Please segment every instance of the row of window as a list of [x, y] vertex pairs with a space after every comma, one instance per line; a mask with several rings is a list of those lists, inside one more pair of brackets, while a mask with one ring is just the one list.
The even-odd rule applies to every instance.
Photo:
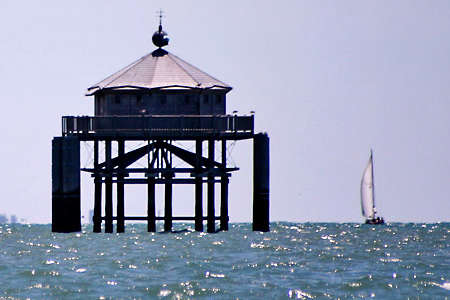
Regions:
[[[202, 95], [203, 103], [207, 104], [211, 101], [215, 101], [216, 104], [220, 104], [222, 101], [222, 96], [220, 95]], [[195, 96], [187, 95], [183, 95], [185, 104], [190, 104], [194, 99], [194, 102], [197, 97]], [[159, 95], [157, 96], [161, 104], [166, 104], [167, 100], [167, 99], [166, 95]], [[143, 99], [142, 95], [137, 95], [136, 98], [136, 104], [139, 105], [143, 104]], [[121, 102], [121, 96], [119, 95], [114, 95], [114, 104], [120, 104]], [[102, 99], [99, 101], [102, 101], [103, 97], [99, 99]]]

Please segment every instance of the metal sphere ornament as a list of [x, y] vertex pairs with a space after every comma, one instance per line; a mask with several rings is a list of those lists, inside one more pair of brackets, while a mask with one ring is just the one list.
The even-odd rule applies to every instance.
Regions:
[[160, 48], [168, 45], [169, 41], [169, 38], [166, 32], [162, 30], [162, 26], [160, 25], [159, 25], [159, 30], [154, 33], [152, 37], [152, 41], [154, 45]]

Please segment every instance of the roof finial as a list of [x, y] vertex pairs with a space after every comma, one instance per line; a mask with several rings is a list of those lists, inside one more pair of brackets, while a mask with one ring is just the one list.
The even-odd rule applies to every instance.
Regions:
[[162, 30], [162, 24], [163, 12], [160, 8], [159, 15], [159, 26], [158, 31], [155, 32], [152, 37], [153, 44], [160, 48], [165, 46], [168, 45], [169, 39], [167, 35], [167, 33]]
[[162, 30], [162, 24], [163, 12], [160, 8], [159, 15], [159, 32], [163, 31]]

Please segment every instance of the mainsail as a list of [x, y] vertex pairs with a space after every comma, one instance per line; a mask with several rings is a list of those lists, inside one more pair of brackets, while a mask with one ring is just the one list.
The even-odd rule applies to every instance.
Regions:
[[363, 216], [369, 219], [373, 219], [375, 216], [374, 190], [373, 177], [373, 158], [371, 153], [369, 161], [363, 175], [361, 182], [361, 207]]

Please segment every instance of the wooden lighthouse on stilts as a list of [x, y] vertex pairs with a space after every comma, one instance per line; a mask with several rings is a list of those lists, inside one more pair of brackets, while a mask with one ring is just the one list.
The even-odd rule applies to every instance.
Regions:
[[[95, 116], [66, 116], [62, 118], [62, 137], [54, 137], [52, 144], [52, 232], [72, 232], [81, 231], [80, 171], [89, 172], [94, 180], [94, 197], [93, 232], [101, 232], [104, 221], [104, 232], [112, 233], [114, 221], [118, 232], [125, 232], [125, 220], [140, 220], [147, 221], [149, 233], [156, 231], [156, 220], [164, 220], [164, 231], [171, 231], [173, 220], [195, 221], [195, 231], [202, 231], [206, 220], [206, 230], [211, 233], [220, 230], [228, 230], [228, 189], [231, 173], [239, 169], [227, 167], [227, 142], [249, 139], [254, 140], [253, 197], [253, 231], [269, 231], [269, 139], [267, 134], [254, 134], [254, 116], [230, 115], [226, 113], [226, 95], [232, 88], [165, 50], [169, 40], [160, 23], [159, 28], [152, 37], [156, 49], [121, 70], [89, 88], [87, 95], [95, 98]], [[147, 185], [147, 214], [142, 216], [125, 216], [126, 197], [124, 187], [127, 183]], [[194, 186], [194, 216], [172, 216], [172, 185], [187, 184]], [[80, 168], [80, 141], [93, 142], [93, 168]], [[156, 185], [164, 185], [164, 216], [156, 216]], [[145, 145], [126, 153], [126, 142], [145, 141]], [[216, 217], [215, 190], [220, 185], [220, 214]], [[174, 144], [177, 140], [192, 145], [193, 152]], [[131, 165], [142, 158], [146, 158], [146, 166], [138, 168]], [[182, 168], [173, 165], [174, 158], [182, 161], [187, 166]], [[215, 157], [215, 146], [221, 147], [221, 157]], [[113, 208], [113, 189], [116, 189], [116, 209]], [[203, 190], [206, 186], [206, 216], [203, 198]], [[117, 156], [113, 157], [112, 145], [117, 146]], [[207, 145], [207, 152], [203, 153], [203, 145]], [[104, 156], [99, 152], [104, 148]], [[220, 222], [219, 228], [214, 224]]]

